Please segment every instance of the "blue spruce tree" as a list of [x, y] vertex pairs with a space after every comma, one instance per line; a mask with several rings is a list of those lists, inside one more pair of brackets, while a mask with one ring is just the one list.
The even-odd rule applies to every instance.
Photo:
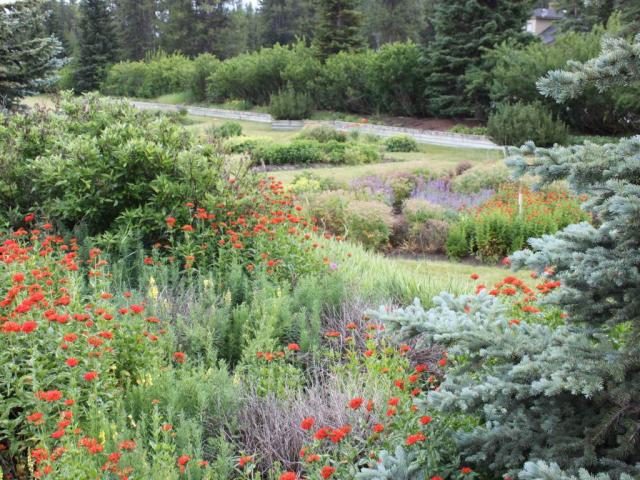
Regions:
[[[544, 300], [568, 313], [568, 318], [560, 325], [537, 321], [510, 324], [509, 310], [499, 299], [484, 293], [456, 298], [445, 293], [434, 300], [436, 306], [426, 312], [418, 303], [405, 309], [377, 314], [400, 340], [415, 339], [418, 347], [435, 343], [446, 346], [452, 358], [461, 358], [450, 370], [439, 391], [430, 392], [423, 405], [446, 412], [472, 414], [480, 421], [473, 429], [453, 432], [465, 462], [474, 464], [478, 472], [492, 476], [518, 476], [523, 480], [579, 480], [639, 477], [640, 468], [640, 135], [606, 145], [591, 144], [544, 149], [528, 144], [511, 152], [515, 155], [508, 162], [516, 175], [533, 174], [542, 186], [564, 179], [574, 192], [588, 197], [583, 208], [592, 214], [592, 222], [570, 226], [556, 234], [530, 240], [531, 249], [513, 254], [512, 265], [542, 272], [551, 270], [562, 285]], [[552, 71], [538, 83], [542, 93], [562, 102], [574, 97], [590, 84], [601, 90], [614, 86], [621, 87], [640, 81], [640, 35], [632, 43], [621, 38], [604, 40], [601, 56], [583, 64], [571, 63], [566, 71]], [[367, 472], [361, 478], [386, 478], [375, 472]], [[439, 474], [425, 470], [424, 475]]]

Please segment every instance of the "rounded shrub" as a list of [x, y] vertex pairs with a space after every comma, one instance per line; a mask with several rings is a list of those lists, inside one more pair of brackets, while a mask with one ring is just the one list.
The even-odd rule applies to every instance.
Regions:
[[502, 185], [509, 182], [509, 171], [505, 164], [501, 162], [499, 163], [492, 163], [479, 165], [465, 171], [452, 179], [451, 184], [452, 191], [462, 193], [474, 193], [489, 189], [496, 190]]
[[489, 116], [488, 125], [488, 133], [491, 139], [500, 145], [519, 146], [529, 141], [533, 141], [538, 146], [546, 147], [555, 144], [564, 144], [568, 137], [568, 129], [565, 123], [558, 119], [554, 118], [552, 113], [540, 103], [524, 104], [519, 102], [514, 104], [502, 104]]
[[322, 163], [326, 158], [320, 143], [312, 140], [297, 140], [287, 144], [277, 144], [264, 146], [257, 148], [253, 151], [253, 159], [258, 163], [263, 163], [269, 165], [296, 164]]
[[302, 120], [308, 117], [312, 111], [312, 101], [310, 96], [306, 93], [297, 92], [291, 88], [288, 88], [270, 96], [269, 112], [275, 120]]
[[236, 137], [242, 135], [242, 126], [238, 122], [232, 121], [226, 121], [219, 125], [213, 126], [207, 129], [207, 136], [213, 139], [224, 139], [232, 137]]
[[339, 131], [329, 126], [319, 126], [311, 128], [304, 129], [298, 134], [297, 138], [302, 139], [311, 139], [322, 143], [326, 143], [330, 141], [343, 142], [347, 142], [347, 133]]
[[418, 151], [418, 144], [416, 140], [411, 137], [407, 135], [399, 135], [393, 136], [385, 140], [385, 146], [388, 152], [414, 152]]

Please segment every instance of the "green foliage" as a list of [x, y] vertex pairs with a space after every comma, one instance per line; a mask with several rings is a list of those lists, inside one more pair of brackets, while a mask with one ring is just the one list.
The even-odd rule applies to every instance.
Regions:
[[489, 137], [500, 145], [514, 145], [518, 146], [530, 141], [542, 146], [550, 146], [554, 144], [564, 144], [568, 137], [568, 127], [559, 119], [554, 119], [553, 114], [540, 103], [528, 104], [518, 103], [514, 104], [501, 104], [489, 117], [487, 128]]
[[510, 178], [508, 168], [502, 163], [489, 163], [475, 166], [454, 177], [451, 181], [451, 187], [454, 192], [469, 193], [474, 193], [485, 189], [498, 190], [500, 186], [509, 182]]
[[74, 89], [78, 92], [97, 91], [108, 72], [108, 67], [115, 62], [117, 55], [117, 50], [114, 46], [116, 37], [114, 30], [113, 19], [110, 14], [108, 5], [105, 0], [82, 0], [80, 4], [80, 42], [78, 58], [75, 64], [74, 81]]
[[322, 146], [319, 142], [311, 140], [296, 140], [288, 144], [278, 144], [261, 146], [253, 152], [253, 158], [255, 163], [263, 163], [269, 165], [292, 164], [307, 164], [320, 163], [326, 158], [324, 154]]
[[384, 143], [387, 151], [392, 152], [414, 152], [418, 151], [418, 145], [416, 140], [411, 137], [407, 135], [398, 135], [387, 138]]
[[457, 124], [448, 131], [454, 133], [466, 134], [473, 135], [487, 135], [488, 132], [486, 127], [478, 126], [472, 127], [462, 124]]
[[491, 73], [491, 100], [496, 103], [506, 102], [511, 103], [521, 101], [525, 103], [542, 102], [558, 117], [577, 131], [599, 134], [613, 134], [635, 131], [638, 124], [632, 119], [640, 112], [637, 83], [632, 89], [614, 89], [604, 92], [599, 90], [594, 86], [589, 86], [580, 94], [561, 105], [546, 99], [537, 92], [536, 82], [538, 78], [560, 68], [568, 61], [585, 61], [598, 53], [601, 40], [607, 35], [617, 36], [621, 26], [619, 20], [615, 16], [610, 20], [607, 29], [597, 25], [592, 31], [584, 33], [570, 32], [560, 34], [552, 45], [536, 43], [518, 49], [507, 43], [488, 54], [494, 58], [495, 66]]
[[199, 102], [204, 102], [207, 98], [207, 91], [208, 79], [212, 76], [219, 66], [221, 62], [214, 56], [208, 53], [204, 53], [197, 56], [193, 61], [193, 73], [190, 82], [190, 88], [193, 99]]
[[339, 52], [357, 50], [363, 46], [363, 40], [361, 36], [360, 25], [361, 20], [360, 14], [356, 9], [356, 0], [321, 0], [318, 4], [318, 23], [315, 30], [314, 41], [314, 46], [317, 50], [320, 58], [324, 59]]
[[391, 43], [383, 46], [376, 53], [367, 72], [372, 92], [376, 102], [376, 109], [393, 115], [416, 116], [424, 113], [424, 101], [423, 97], [425, 88], [424, 81], [425, 74], [420, 59], [421, 55], [419, 46], [412, 43]]
[[39, 210], [60, 224], [72, 228], [83, 225], [91, 236], [109, 231], [127, 231], [132, 224], [143, 238], [147, 238], [162, 225], [167, 212], [189, 201], [202, 201], [208, 194], [214, 194], [221, 184], [220, 171], [221, 160], [210, 147], [197, 145], [193, 137], [168, 119], [140, 112], [123, 102], [113, 102], [93, 96], [74, 98], [66, 95], [56, 111], [35, 111], [3, 118], [0, 130], [0, 161], [4, 175], [0, 183], [0, 201], [5, 212], [14, 209], [24, 212]]
[[453, 225], [452, 225], [448, 233], [445, 247], [448, 257], [452, 259], [460, 259], [465, 257], [470, 254], [467, 229], [467, 226], [465, 222], [459, 222]]
[[242, 126], [238, 122], [232, 121], [225, 121], [219, 125], [211, 127], [206, 132], [208, 136], [212, 139], [225, 139], [242, 135]]
[[426, 82], [424, 95], [425, 111], [434, 116], [469, 116], [475, 114], [478, 109], [483, 110], [488, 106], [482, 101], [467, 94], [469, 72], [488, 68], [482, 63], [482, 56], [486, 50], [508, 39], [512, 39], [517, 42], [523, 41], [528, 35], [522, 30], [530, 13], [531, 2], [523, 1], [480, 2], [472, 0], [453, 0], [437, 3], [433, 20], [434, 38], [427, 44], [424, 55]]
[[298, 134], [297, 138], [302, 139], [310, 139], [315, 140], [321, 143], [326, 143], [330, 141], [343, 142], [347, 141], [347, 134], [329, 126], [320, 126], [303, 130]]
[[203, 86], [199, 83], [202, 79], [196, 75], [196, 67], [202, 70], [202, 61], [193, 61], [181, 54], [173, 54], [169, 55], [160, 52], [147, 57], [144, 61], [131, 61], [117, 63], [111, 67], [101, 87], [101, 91], [108, 95], [125, 96], [143, 98], [154, 98], [165, 94], [184, 91], [191, 88], [199, 92]]
[[301, 93], [297, 92], [291, 88], [288, 88], [270, 96], [269, 112], [275, 120], [303, 120], [309, 116], [313, 108], [313, 103], [310, 95], [306, 93]]
[[63, 65], [56, 57], [62, 50], [60, 42], [53, 37], [46, 36], [43, 31], [45, 19], [43, 8], [43, 2], [39, 0], [28, 0], [0, 5], [0, 108], [10, 108], [24, 95], [37, 92], [49, 85], [52, 81], [54, 73]]

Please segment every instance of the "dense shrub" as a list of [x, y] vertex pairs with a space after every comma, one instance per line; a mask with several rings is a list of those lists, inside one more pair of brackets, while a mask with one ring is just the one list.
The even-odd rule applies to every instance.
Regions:
[[225, 121], [219, 125], [208, 128], [206, 132], [209, 137], [213, 139], [224, 139], [232, 137], [241, 136], [242, 134], [242, 126], [238, 122], [232, 121]]
[[306, 164], [319, 163], [324, 161], [326, 157], [320, 143], [312, 140], [296, 140], [287, 144], [277, 144], [261, 146], [254, 150], [253, 155], [255, 163], [263, 163], [267, 165], [296, 164]]
[[486, 127], [480, 126], [476, 126], [472, 127], [462, 124], [457, 124], [448, 131], [454, 133], [466, 134], [471, 135], [487, 135], [488, 132]]
[[410, 226], [408, 233], [406, 243], [402, 246], [405, 249], [415, 253], [438, 254], [445, 253], [449, 229], [449, 225], [446, 221], [435, 219], [430, 219], [423, 223], [416, 223]]
[[451, 188], [454, 192], [467, 193], [474, 193], [489, 189], [496, 190], [502, 185], [509, 182], [510, 178], [508, 169], [502, 162], [498, 163], [481, 164], [467, 170], [455, 177], [451, 181]]
[[374, 55], [368, 72], [370, 85], [376, 102], [376, 110], [394, 115], [417, 116], [426, 112], [424, 73], [421, 57], [420, 47], [412, 43], [390, 43], [382, 46]]
[[161, 95], [189, 90], [193, 83], [194, 75], [194, 62], [181, 54], [165, 54], [161, 52], [147, 58], [143, 61], [133, 61], [117, 63], [110, 68], [101, 88], [102, 92], [108, 95], [125, 96], [144, 98], [154, 98]]
[[207, 86], [208, 78], [212, 76], [221, 63], [215, 56], [207, 53], [204, 53], [197, 56], [193, 61], [193, 72], [189, 84], [191, 95], [196, 102], [204, 102], [207, 98]]
[[320, 127], [307, 128], [303, 129], [296, 138], [317, 140], [318, 142], [325, 143], [330, 141], [345, 142], [347, 141], [347, 134], [329, 126], [318, 126]]
[[535, 82], [549, 71], [556, 70], [565, 65], [567, 61], [583, 61], [597, 54], [600, 48], [600, 41], [605, 34], [616, 36], [622, 26], [615, 15], [610, 19], [607, 29], [597, 25], [592, 32], [583, 33], [569, 32], [558, 35], [555, 42], [549, 45], [537, 42], [521, 48], [514, 48], [509, 45], [503, 45], [490, 54], [496, 65], [492, 72], [491, 98], [494, 103], [541, 102], [557, 116], [577, 131], [604, 135], [637, 131], [637, 119], [640, 114], [639, 85], [625, 90], [615, 88], [605, 92], [598, 91], [595, 86], [589, 86], [580, 95], [564, 104], [560, 105], [540, 95]]
[[161, 225], [168, 210], [190, 201], [200, 201], [222, 188], [220, 167], [222, 161], [211, 147], [198, 145], [194, 137], [169, 119], [142, 112], [123, 102], [114, 102], [93, 96], [73, 98], [67, 95], [62, 100], [59, 111], [37, 110], [22, 114], [4, 117], [0, 121], [0, 163], [3, 173], [0, 183], [0, 204], [4, 213], [15, 209], [22, 212], [41, 211], [52, 220], [70, 229], [82, 225], [90, 235], [119, 230], [128, 230], [133, 224], [141, 236], [148, 238]]
[[209, 100], [215, 103], [219, 103], [229, 99], [241, 99], [256, 104], [262, 105], [268, 103], [270, 96], [288, 87], [295, 89], [298, 93], [306, 93], [311, 90], [310, 86], [317, 77], [316, 64], [311, 50], [302, 43], [289, 47], [277, 45], [271, 48], [264, 48], [256, 52], [244, 54], [231, 58], [223, 62], [209, 78], [207, 87]]
[[490, 114], [487, 127], [489, 136], [497, 143], [501, 145], [519, 146], [531, 140], [538, 146], [548, 146], [565, 143], [568, 137], [568, 128], [561, 120], [554, 118], [552, 113], [541, 104], [537, 103], [529, 104], [517, 103], [499, 105], [496, 110]]
[[271, 95], [269, 105], [269, 112], [274, 119], [279, 120], [300, 120], [308, 118], [313, 108], [313, 102], [309, 94], [302, 92], [298, 92], [290, 87], [277, 93]]
[[268, 137], [231, 137], [223, 143], [222, 148], [224, 152], [230, 154], [251, 153], [260, 148], [265, 148], [273, 144], [273, 140]]
[[375, 95], [371, 86], [369, 74], [375, 53], [369, 50], [359, 53], [343, 51], [326, 59], [318, 80], [319, 88], [315, 94], [318, 99], [318, 106], [324, 109], [360, 113], [374, 112], [376, 105]]
[[388, 152], [414, 152], [418, 151], [418, 145], [416, 140], [411, 137], [407, 135], [399, 135], [393, 136], [385, 140], [385, 146]]

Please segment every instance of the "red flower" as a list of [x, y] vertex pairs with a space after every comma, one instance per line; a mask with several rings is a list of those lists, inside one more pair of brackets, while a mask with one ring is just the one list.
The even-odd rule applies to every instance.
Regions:
[[175, 352], [173, 355], [173, 357], [176, 362], [181, 364], [185, 362], [185, 353], [181, 352]]
[[178, 458], [177, 462], [177, 466], [178, 464], [181, 473], [185, 473], [185, 466], [191, 459], [191, 457], [187, 455], [182, 455]]
[[43, 414], [39, 412], [36, 412], [26, 417], [28, 421], [37, 425], [41, 424], [43, 421]]
[[119, 449], [122, 450], [131, 450], [135, 449], [136, 445], [134, 441], [132, 440], [123, 440], [119, 445]]
[[12, 281], [15, 283], [19, 284], [25, 281], [25, 275], [21, 273], [17, 273], [12, 276]]
[[173, 217], [167, 217], [166, 222], [168, 228], [173, 228], [176, 222], [176, 219]]
[[363, 404], [364, 400], [362, 397], [356, 397], [352, 399], [351, 399], [349, 403], [349, 408], [356, 410], [357, 409]]
[[321, 472], [320, 473], [323, 479], [326, 479], [332, 476], [332, 474], [336, 471], [335, 467], [328, 466], [324, 466], [321, 470]]
[[57, 430], [50, 435], [52, 437], [50, 438], [58, 439], [65, 435], [65, 431], [62, 429], [58, 430]]
[[406, 445], [410, 446], [418, 442], [422, 442], [426, 440], [426, 439], [425, 435], [421, 433], [416, 433], [418, 434], [409, 435], [406, 440]]
[[23, 323], [21, 327], [21, 331], [24, 333], [30, 333], [34, 331], [38, 326], [38, 323], [34, 321], [27, 321]]
[[474, 471], [469, 467], [463, 467], [460, 469], [461, 473], [466, 474], [472, 473]]
[[98, 373], [94, 371], [91, 371], [84, 374], [83, 377], [85, 381], [91, 381], [95, 380], [98, 376]]
[[313, 426], [315, 422], [314, 418], [312, 417], [307, 417], [302, 420], [300, 424], [301, 429], [306, 430], [310, 430]]
[[241, 456], [239, 460], [239, 465], [240, 467], [244, 467], [247, 463], [249, 463], [253, 461], [253, 458], [250, 456]]
[[131, 311], [136, 314], [140, 314], [144, 309], [144, 307], [139, 305], [135, 305], [135, 304], [130, 306]]
[[291, 351], [300, 351], [300, 346], [296, 343], [290, 343], [287, 348]]
[[280, 475], [279, 480], [297, 480], [297, 474], [294, 472], [293, 472], [287, 471], [289, 472], [285, 472]]
[[74, 367], [78, 365], [79, 363], [79, 362], [76, 358], [72, 357], [70, 358], [68, 358], [65, 363], [70, 367]]
[[479, 279], [479, 275], [476, 273], [472, 273], [470, 276], [470, 277], [472, 280], [476, 280]]
[[194, 230], [193, 226], [191, 225], [184, 225], [182, 228], [183, 231], [186, 232], [193, 232]]
[[58, 390], [53, 390], [49, 391], [40, 391], [36, 393], [36, 397], [41, 400], [43, 400], [47, 402], [51, 402], [61, 400], [62, 398], [62, 393]]
[[373, 431], [377, 433], [380, 433], [384, 431], [384, 426], [381, 424], [377, 424], [373, 426]]
[[23, 220], [27, 223], [32, 222], [35, 218], [35, 214], [31, 213], [25, 216]]
[[432, 421], [432, 418], [429, 416], [424, 416], [420, 418], [420, 422], [422, 425], [426, 425]]

